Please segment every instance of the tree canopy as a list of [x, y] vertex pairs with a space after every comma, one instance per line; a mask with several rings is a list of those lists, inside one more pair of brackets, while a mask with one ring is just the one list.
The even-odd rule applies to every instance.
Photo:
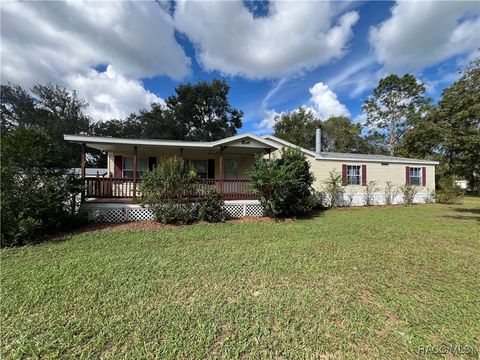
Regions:
[[321, 123], [321, 121], [317, 119], [312, 111], [303, 107], [301, 107], [296, 110], [291, 112], [285, 113], [276, 117], [274, 128], [274, 135], [284, 140], [304, 148], [311, 150], [313, 150], [315, 146], [315, 129], [319, 127]]
[[214, 80], [210, 82], [200, 81], [195, 84], [188, 83], [177, 86], [175, 90], [175, 94], [169, 97], [166, 101], [166, 110], [174, 121], [177, 126], [177, 136], [181, 139], [200, 141], [212, 141], [237, 134], [237, 130], [242, 126], [243, 111], [234, 108], [229, 104], [228, 95], [230, 88], [226, 81], [222, 80]]
[[[231, 106], [228, 99], [229, 87], [225, 80], [214, 80], [209, 82], [201, 81], [195, 84], [179, 84], [175, 90], [175, 94], [169, 97], [165, 103], [152, 103], [150, 109], [142, 109], [124, 119], [114, 119], [96, 122], [84, 114], [88, 105], [75, 91], [71, 91], [61, 86], [52, 84], [36, 85], [29, 91], [17, 85], [9, 84], [1, 85], [1, 105], [0, 112], [2, 132], [6, 132], [21, 126], [31, 127], [41, 130], [51, 138], [59, 151], [71, 166], [79, 166], [79, 145], [66, 143], [63, 138], [63, 134], [86, 134], [109, 137], [138, 138], [150, 138], [180, 140], [213, 141], [236, 134], [242, 123], [243, 112]], [[105, 166], [106, 156], [99, 151], [88, 148], [91, 165]]]
[[362, 128], [360, 124], [354, 124], [349, 118], [341, 116], [331, 117], [324, 121], [318, 120], [313, 112], [301, 106], [298, 110], [283, 114], [277, 117], [274, 127], [274, 132], [275, 136], [307, 149], [311, 150], [315, 150], [315, 130], [321, 127], [321, 147], [322, 151], [339, 152], [368, 153], [381, 153], [385, 150], [375, 142], [379, 139], [374, 135], [362, 137]]
[[66, 143], [63, 139], [63, 134], [85, 134], [89, 132], [90, 126], [90, 119], [83, 113], [88, 104], [74, 91], [70, 91], [63, 87], [49, 83], [45, 85], [35, 85], [30, 93], [19, 86], [11, 84], [1, 85], [1, 102], [0, 115], [2, 132], [23, 126], [36, 128], [47, 134], [53, 141], [57, 149], [66, 161], [70, 161], [72, 165], [78, 162], [79, 156], [79, 149], [77, 145]]
[[424, 157], [430, 156], [441, 160], [440, 173], [446, 176], [455, 176], [467, 179], [472, 190], [479, 190], [480, 158], [480, 58], [476, 57], [461, 73], [461, 78], [443, 91], [441, 99], [428, 115], [417, 119], [412, 129], [406, 133], [402, 145], [402, 150], [405, 155]]
[[410, 127], [412, 121], [425, 113], [428, 109], [430, 99], [424, 97], [425, 86], [421, 83], [412, 75], [407, 74], [402, 77], [395, 75], [390, 75], [380, 80], [379, 84], [373, 91], [372, 95], [363, 104], [362, 108], [367, 117], [366, 125], [382, 129], [388, 129], [388, 147], [391, 155], [395, 155], [396, 149], [398, 144], [406, 130]]

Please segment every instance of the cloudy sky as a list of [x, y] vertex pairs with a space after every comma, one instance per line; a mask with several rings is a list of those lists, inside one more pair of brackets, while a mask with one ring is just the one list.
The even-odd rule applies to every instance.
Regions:
[[89, 115], [96, 120], [122, 118], [170, 95], [179, 82], [195, 82], [201, 79], [225, 78], [231, 86], [230, 102], [245, 112], [243, 132], [270, 133], [275, 115], [303, 105], [313, 109], [320, 118], [336, 115], [347, 115], [354, 121], [362, 120], [361, 104], [382, 77], [391, 73], [414, 73], [427, 87], [429, 96], [438, 99], [442, 90], [457, 78], [457, 70], [467, 64], [480, 46], [480, 2], [471, 1], [343, 2], [312, 1], [308, 2], [196, 1], [182, 2], [80, 2], [24, 2], [4, 1], [0, 3], [1, 19], [1, 83], [12, 82], [29, 88], [35, 83], [55, 82], [76, 90], [89, 102]]

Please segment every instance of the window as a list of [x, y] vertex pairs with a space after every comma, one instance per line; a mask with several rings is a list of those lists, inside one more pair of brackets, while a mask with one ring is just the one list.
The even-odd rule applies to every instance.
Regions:
[[208, 176], [208, 160], [190, 160], [189, 163], [195, 170], [197, 174], [200, 178], [207, 178]]
[[409, 181], [411, 185], [413, 185], [420, 186], [422, 182], [421, 179], [421, 168], [419, 167], [410, 167], [409, 171], [410, 171]]
[[238, 177], [238, 163], [236, 159], [225, 159], [224, 162], [225, 168], [224, 173], [225, 179], [237, 179]]
[[361, 183], [361, 166], [357, 165], [348, 165], [347, 168], [347, 185], [360, 185]]
[[[133, 157], [123, 157], [123, 177], [126, 178], [133, 178]], [[148, 170], [148, 158], [137, 158], [137, 173], [136, 178], [140, 178], [142, 173], [147, 170]]]

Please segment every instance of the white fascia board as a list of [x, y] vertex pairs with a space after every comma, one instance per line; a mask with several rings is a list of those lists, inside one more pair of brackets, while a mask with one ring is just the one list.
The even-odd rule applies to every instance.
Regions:
[[318, 157], [318, 154], [317, 154], [313, 151], [308, 150], [304, 148], [289, 142], [276, 137], [272, 135], [267, 135], [262, 138], [270, 140], [276, 142], [285, 146], [286, 146], [299, 149], [300, 150], [306, 154], [314, 157]]
[[218, 146], [246, 138], [250, 138], [266, 145], [277, 149], [280, 147], [273, 142], [266, 139], [250, 133], [244, 133], [246, 134], [241, 134], [233, 136], [223, 139], [212, 142], [212, 146]]
[[117, 138], [103, 137], [89, 136], [75, 135], [64, 135], [64, 140], [67, 141], [77, 143], [84, 143], [107, 144], [139, 145], [154, 146], [167, 146], [190, 147], [194, 147], [211, 148], [212, 146], [210, 142], [194, 142], [174, 140], [167, 140], [133, 139]]
[[136, 139], [132, 139], [108, 137], [87, 136], [81, 135], [64, 135], [64, 140], [75, 143], [113, 144], [132, 145], [163, 146], [176, 146], [186, 148], [190, 147], [199, 148], [211, 148], [239, 140], [245, 138], [250, 138], [266, 145], [266, 146], [278, 149], [280, 147], [273, 142], [249, 133], [230, 137], [213, 142], [199, 142], [175, 140]]
[[324, 161], [328, 161], [330, 160], [335, 161], [356, 162], [365, 162], [388, 163], [395, 163], [408, 164], [431, 165], [438, 165], [439, 161], [424, 160], [418, 159], [409, 159], [407, 158], [404, 160], [397, 159], [393, 160], [386, 160], [388, 159], [383, 160], [377, 159], [362, 158], [358, 158], [352, 159], [354, 158], [334, 157], [322, 157], [317, 155], [314, 160]]

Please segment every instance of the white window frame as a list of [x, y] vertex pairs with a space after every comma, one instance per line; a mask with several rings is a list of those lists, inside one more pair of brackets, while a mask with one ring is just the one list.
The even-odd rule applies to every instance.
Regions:
[[[224, 161], [224, 178], [227, 179], [238, 179], [239, 177], [239, 160], [234, 158], [226, 158]], [[234, 164], [234, 167], [230, 167], [231, 164]]]
[[[122, 160], [122, 174], [123, 178], [133, 178], [133, 157], [126, 157], [124, 156]], [[137, 179], [141, 178], [142, 173], [148, 170], [148, 158], [141, 157], [137, 157]], [[126, 172], [131, 174], [130, 176], [126, 176]], [[127, 168], [127, 162], [130, 162], [129, 166]], [[126, 161], [128, 160], [126, 159], [130, 160], [132, 161]]]
[[[409, 170], [409, 182], [411, 185], [418, 186], [422, 186], [422, 168], [420, 167], [410, 167]], [[413, 182], [412, 179], [418, 179], [418, 184]], [[418, 170], [418, 174], [416, 175], [413, 174]]]
[[[348, 185], [355, 186], [360, 186], [362, 182], [362, 170], [361, 165], [347, 165], [347, 175], [346, 173], [347, 179], [347, 187]], [[358, 169], [358, 174], [351, 174], [350, 170], [356, 170], [354, 169]], [[358, 181], [356, 180], [352, 180], [354, 179], [358, 179]]]

